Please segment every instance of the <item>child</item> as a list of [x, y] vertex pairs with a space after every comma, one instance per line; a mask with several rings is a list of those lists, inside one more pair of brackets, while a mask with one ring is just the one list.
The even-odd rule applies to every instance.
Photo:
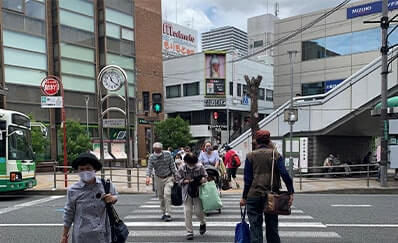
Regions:
[[207, 181], [207, 175], [206, 171], [201, 163], [198, 163], [198, 158], [191, 153], [187, 153], [184, 158], [185, 165], [179, 168], [177, 175], [177, 180], [182, 186], [183, 192], [184, 208], [185, 222], [187, 233], [187, 240], [193, 240], [194, 237], [193, 233], [192, 218], [192, 209], [194, 208], [196, 215], [200, 222], [200, 234], [203, 235], [206, 231], [206, 224], [202, 204], [199, 197], [199, 186]]

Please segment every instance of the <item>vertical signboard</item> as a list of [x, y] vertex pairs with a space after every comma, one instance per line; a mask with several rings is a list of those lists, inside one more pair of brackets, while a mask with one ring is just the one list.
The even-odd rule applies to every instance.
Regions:
[[[308, 168], [308, 139], [307, 137], [304, 137], [300, 138], [300, 168]], [[302, 172], [307, 173], [308, 171], [308, 169], [302, 169]]]
[[205, 104], [220, 104], [211, 106], [225, 106], [226, 86], [226, 52], [221, 52], [212, 51], [210, 52], [205, 52], [205, 95], [206, 99], [205, 100]]

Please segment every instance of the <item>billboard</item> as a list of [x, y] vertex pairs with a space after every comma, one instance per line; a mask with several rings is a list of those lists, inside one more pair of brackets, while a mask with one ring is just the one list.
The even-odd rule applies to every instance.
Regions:
[[206, 96], [221, 96], [225, 97], [226, 93], [226, 52], [205, 52], [205, 92]]
[[163, 20], [162, 27], [162, 50], [163, 56], [180, 56], [189, 55], [197, 52], [198, 44], [198, 35], [197, 31], [174, 23]]

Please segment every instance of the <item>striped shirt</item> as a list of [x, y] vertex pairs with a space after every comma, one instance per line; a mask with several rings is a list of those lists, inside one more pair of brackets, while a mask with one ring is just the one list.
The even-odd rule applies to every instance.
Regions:
[[152, 154], [149, 158], [148, 165], [146, 175], [151, 177], [153, 169], [155, 171], [155, 175], [161, 177], [165, 177], [171, 174], [175, 175], [176, 173], [176, 169], [174, 163], [174, 161], [170, 153], [166, 151], [165, 151], [159, 156]]

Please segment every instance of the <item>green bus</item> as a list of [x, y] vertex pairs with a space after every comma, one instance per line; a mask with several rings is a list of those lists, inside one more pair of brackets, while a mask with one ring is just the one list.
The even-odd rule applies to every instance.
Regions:
[[31, 126], [29, 117], [22, 113], [15, 111], [0, 109], [0, 192], [4, 192], [22, 190], [36, 186], [37, 182], [35, 176], [36, 164], [34, 160], [34, 154], [32, 150], [31, 131]]

